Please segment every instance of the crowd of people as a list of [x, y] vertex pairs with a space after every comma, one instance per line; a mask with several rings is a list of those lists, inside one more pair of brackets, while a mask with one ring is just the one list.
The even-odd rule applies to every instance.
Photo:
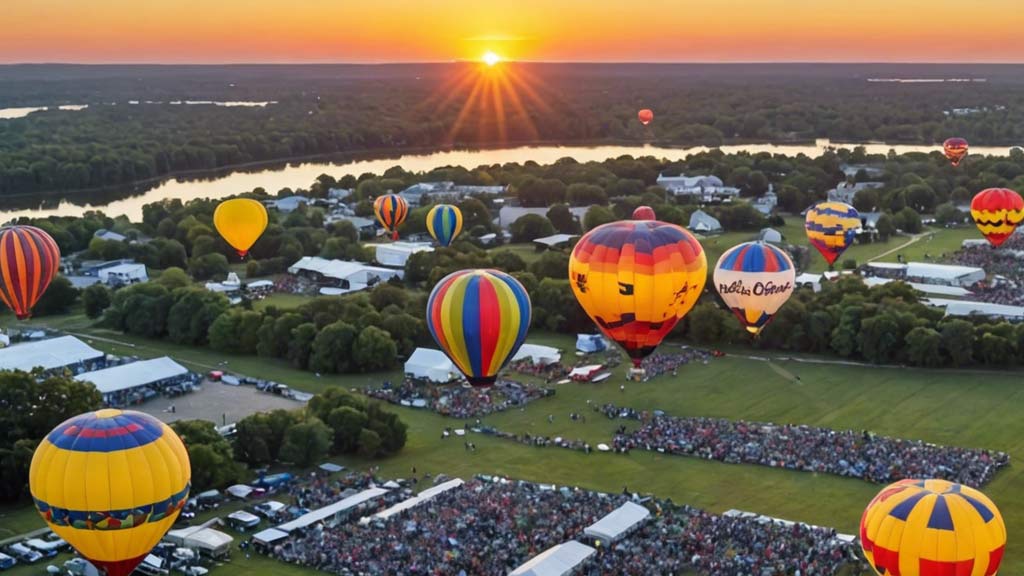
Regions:
[[367, 395], [390, 403], [430, 410], [442, 415], [458, 419], [477, 418], [511, 409], [524, 407], [528, 403], [554, 394], [555, 390], [507, 380], [500, 380], [491, 388], [473, 388], [457, 384], [441, 386], [437, 385], [426, 385], [407, 379], [397, 386], [387, 381], [379, 388], [369, 388], [364, 391]]
[[713, 355], [708, 351], [684, 346], [681, 353], [666, 354], [656, 353], [644, 359], [642, 366], [644, 373], [644, 381], [669, 373], [676, 376], [680, 367], [693, 362], [701, 362], [705, 366]]
[[917, 441], [878, 436], [867, 431], [837, 430], [808, 426], [786, 425], [707, 418], [685, 418], [657, 415], [644, 421], [640, 427], [630, 432], [621, 427], [613, 442], [613, 449], [619, 452], [640, 449], [697, 457], [731, 463], [747, 463], [859, 478], [878, 483], [887, 483], [906, 478], [935, 478], [953, 481], [979, 488], [991, 481], [997, 471], [1009, 463], [1009, 454], [996, 451], [943, 446]]
[[567, 376], [569, 372], [569, 368], [558, 362], [543, 364], [534, 363], [531, 358], [524, 358], [517, 361], [510, 362], [507, 369], [520, 374], [527, 375], [542, 379], [549, 383], [563, 378]]
[[[264, 551], [276, 559], [340, 575], [504, 575], [548, 548], [576, 539], [593, 546], [583, 533], [586, 528], [634, 497], [625, 491], [617, 495], [484, 477], [476, 479], [384, 520], [357, 522], [355, 518], [335, 527], [316, 526]], [[676, 574], [692, 571], [717, 576], [833, 576], [851, 562], [856, 562], [855, 545], [838, 540], [833, 530], [770, 522], [748, 517], [715, 515], [666, 501], [649, 499], [643, 503], [654, 512], [640, 527], [609, 546], [597, 546], [598, 552], [579, 566], [579, 573], [589, 576]]]
[[1018, 306], [1024, 306], [1024, 234], [1017, 233], [1010, 237], [998, 248], [994, 248], [988, 244], [964, 247], [951, 256], [950, 262], [959, 265], [983, 268], [991, 276], [998, 276], [1002, 278], [982, 281], [969, 288], [973, 294], [970, 299], [990, 303]]

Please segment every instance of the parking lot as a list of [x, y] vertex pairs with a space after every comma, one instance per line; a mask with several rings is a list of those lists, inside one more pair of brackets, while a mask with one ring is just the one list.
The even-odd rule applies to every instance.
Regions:
[[[240, 419], [253, 413], [278, 409], [295, 409], [305, 406], [301, 402], [270, 393], [262, 392], [250, 385], [236, 386], [204, 380], [200, 390], [171, 398], [160, 396], [133, 408], [150, 414], [167, 423], [182, 419], [200, 419], [212, 421], [217, 425], [236, 422]], [[169, 411], [173, 405], [174, 412]]]

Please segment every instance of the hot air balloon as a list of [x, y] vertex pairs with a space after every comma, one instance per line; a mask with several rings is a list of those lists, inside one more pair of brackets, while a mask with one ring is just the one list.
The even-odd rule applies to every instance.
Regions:
[[794, 290], [795, 278], [795, 268], [789, 256], [782, 250], [772, 245], [759, 242], [746, 242], [728, 250], [719, 259], [713, 274], [716, 289], [747, 331], [756, 336], [767, 325], [778, 310], [789, 298]]
[[638, 118], [641, 123], [645, 126], [649, 124], [653, 119], [654, 116], [652, 111], [649, 109], [643, 109], [638, 112]]
[[235, 198], [220, 203], [215, 210], [213, 218], [215, 227], [224, 240], [236, 250], [240, 257], [244, 258], [252, 246], [259, 238], [266, 229], [268, 222], [268, 216], [266, 208], [257, 200], [246, 198]]
[[945, 155], [954, 167], [959, 165], [962, 160], [968, 153], [968, 142], [962, 138], [949, 138], [943, 142], [943, 150]]
[[632, 216], [632, 220], [656, 220], [656, 215], [654, 211], [651, 207], [647, 206], [639, 206], [633, 211]]
[[1003, 557], [1006, 540], [1006, 529], [1000, 513], [992, 501], [980, 492], [970, 487], [942, 480], [904, 480], [886, 487], [873, 499], [863, 513], [860, 525], [860, 543], [865, 556], [879, 576], [995, 576]]
[[399, 239], [398, 230], [399, 226], [403, 223], [408, 213], [408, 202], [402, 197], [395, 194], [389, 194], [378, 197], [374, 202], [374, 211], [378, 220], [385, 229], [392, 233], [392, 239], [395, 240]]
[[436, 284], [428, 300], [426, 317], [429, 330], [440, 347], [473, 386], [489, 386], [494, 383], [498, 372], [512, 357], [524, 342], [532, 314], [532, 306], [526, 290], [515, 278], [501, 271], [489, 269], [455, 271]]
[[188, 453], [178, 436], [165, 424], [151, 416], [140, 412], [105, 409], [73, 417], [54, 428], [37, 447], [30, 465], [30, 490], [38, 511], [50, 528], [108, 576], [128, 576], [175, 522], [188, 497], [191, 473]]
[[60, 250], [53, 238], [43, 230], [32, 226], [16, 225], [0, 228], [0, 300], [13, 311], [18, 319], [23, 320], [30, 317], [32, 308], [48, 287], [59, 270]]
[[452, 205], [442, 204], [434, 206], [428, 213], [426, 220], [427, 228], [432, 237], [442, 246], [449, 246], [462, 230], [463, 220], [462, 214], [459, 208]]
[[640, 369], [642, 360], [653, 352], [662, 340], [695, 304], [705, 284], [707, 273], [706, 256], [700, 244], [692, 234], [678, 226], [664, 222], [631, 220], [608, 223], [593, 229], [581, 238], [572, 252], [569, 264], [569, 280], [577, 300], [606, 336], [620, 345], [631, 358], [636, 369]]
[[853, 242], [856, 236], [856, 232], [862, 225], [857, 210], [847, 204], [840, 202], [824, 202], [817, 204], [808, 211], [805, 223], [806, 232], [811, 244], [815, 246], [831, 266]]
[[1024, 219], [1024, 201], [1021, 196], [1012, 190], [1001, 188], [990, 188], [978, 193], [973, 199], [971, 205], [971, 215], [977, 227], [993, 246], [997, 247], [1006, 241]]

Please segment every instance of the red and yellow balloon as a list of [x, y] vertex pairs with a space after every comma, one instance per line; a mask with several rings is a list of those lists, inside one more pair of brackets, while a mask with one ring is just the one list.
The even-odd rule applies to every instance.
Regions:
[[386, 194], [375, 199], [373, 206], [376, 217], [386, 231], [390, 232], [393, 240], [399, 239], [398, 229], [405, 220], [409, 211], [408, 203], [404, 198], [396, 194]]
[[638, 369], [645, 357], [651, 354], [672, 329], [694, 306], [703, 289], [707, 276], [706, 256], [700, 244], [692, 234], [676, 225], [658, 221], [631, 220], [608, 223], [594, 229], [584, 235], [573, 250], [569, 264], [569, 280], [577, 300], [606, 336], [621, 345]]
[[638, 120], [645, 126], [649, 125], [652, 120], [653, 120], [654, 116], [653, 112], [649, 109], [642, 109], [638, 111]]
[[977, 227], [993, 246], [997, 247], [1003, 244], [1014, 232], [1024, 219], [1024, 200], [1019, 194], [1012, 190], [1003, 188], [989, 188], [977, 194], [973, 199], [971, 205], [971, 215]]
[[32, 309], [59, 271], [60, 257], [60, 250], [53, 238], [43, 230], [32, 226], [17, 225], [0, 228], [0, 300], [13, 311], [19, 320], [30, 318]]
[[944, 154], [954, 167], [959, 165], [968, 152], [969, 146], [967, 140], [957, 137], [944, 140], [943, 147]]

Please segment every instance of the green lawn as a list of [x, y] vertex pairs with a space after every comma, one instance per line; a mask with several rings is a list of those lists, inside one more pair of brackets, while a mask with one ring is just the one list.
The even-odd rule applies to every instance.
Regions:
[[285, 293], [278, 292], [269, 295], [262, 300], [257, 301], [252, 304], [255, 310], [261, 311], [269, 306], [274, 306], [280, 309], [294, 309], [310, 301], [311, 297], [300, 294]]
[[536, 250], [537, 245], [533, 243], [520, 243], [518, 244], [511, 244], [505, 245], [491, 249], [490, 252], [492, 255], [498, 252], [505, 251], [514, 253], [521, 257], [523, 261], [529, 264], [539, 259], [543, 253]]
[[[948, 370], [936, 371], [829, 365], [780, 360], [771, 363], [732, 356], [682, 368], [678, 377], [664, 376], [647, 383], [627, 383], [625, 392], [619, 391], [623, 367], [604, 383], [558, 385], [556, 396], [530, 404], [525, 410], [509, 412], [484, 419], [488, 423], [508, 431], [587, 439], [593, 443], [609, 441], [616, 423], [588, 410], [587, 400], [599, 405], [608, 402], [640, 408], [661, 409], [679, 416], [709, 416], [869, 430], [881, 434], [960, 446], [1009, 451], [1013, 462], [1024, 459], [1024, 423], [1019, 415], [1024, 396], [1021, 372], [985, 373]], [[536, 448], [482, 436], [472, 436], [479, 449], [469, 454], [458, 439], [440, 440], [442, 428], [461, 424], [425, 411], [394, 407], [410, 426], [408, 443], [400, 455], [377, 462], [383, 476], [404, 477], [414, 465], [419, 471], [467, 477], [477, 473], [503, 474], [512, 477], [617, 492], [625, 487], [720, 512], [735, 508], [837, 528], [855, 535], [861, 510], [881, 487], [859, 480], [747, 465], [735, 465], [637, 451], [629, 455], [584, 454], [557, 448]], [[185, 348], [83, 327], [83, 318], [61, 318], [58, 323], [91, 336], [95, 347], [118, 353], [129, 352], [145, 356], [169, 354], [202, 370], [227, 359], [229, 369], [282, 381], [294, 387], [316, 392], [328, 386], [359, 387], [398, 377], [398, 373], [323, 377], [297, 371], [278, 361], [226, 355], [203, 349]], [[1017, 465], [1004, 470], [985, 490], [1001, 508], [1011, 536], [1003, 569], [1008, 575], [1024, 571], [1024, 545], [1013, 535], [1024, 533], [1024, 469]], [[527, 340], [573, 350], [572, 337], [537, 332]], [[368, 462], [346, 457], [338, 461], [354, 468], [367, 468]], [[571, 411], [587, 414], [587, 423], [573, 423], [567, 416]], [[108, 338], [135, 345], [130, 347], [97, 339]], [[548, 414], [556, 416], [553, 424], [547, 422]], [[22, 518], [20, 510], [11, 518]]]

